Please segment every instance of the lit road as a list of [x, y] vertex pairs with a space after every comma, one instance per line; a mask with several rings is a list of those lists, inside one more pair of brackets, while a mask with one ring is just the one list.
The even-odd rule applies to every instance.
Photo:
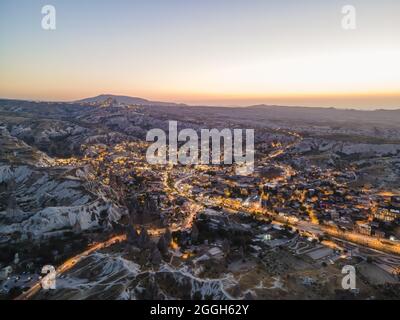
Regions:
[[[98, 243], [90, 247], [83, 252], [69, 259], [56, 269], [57, 276], [58, 276], [74, 267], [76, 264], [89, 255], [101, 249], [106, 248], [118, 242], [126, 240], [126, 235], [118, 235], [120, 236], [115, 236], [111, 238], [104, 242]], [[41, 290], [41, 282], [39, 281], [28, 290], [19, 296], [14, 300], [29, 300]]]
[[279, 216], [274, 213], [263, 210], [252, 210], [248, 208], [234, 206], [221, 202], [215, 202], [215, 205], [219, 205], [224, 208], [233, 210], [236, 212], [244, 212], [252, 214], [256, 217], [262, 218], [263, 217], [268, 217], [279, 223], [286, 224], [299, 230], [299, 231], [308, 233], [315, 236], [319, 236], [324, 234], [359, 245], [363, 246], [383, 252], [400, 255], [400, 243], [386, 239], [382, 240], [374, 237], [349, 231], [342, 231], [334, 227], [324, 225], [320, 225], [303, 220], [297, 221], [288, 217]]

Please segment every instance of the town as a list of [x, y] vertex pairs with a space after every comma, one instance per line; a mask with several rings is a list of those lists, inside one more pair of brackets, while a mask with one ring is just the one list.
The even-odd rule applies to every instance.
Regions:
[[[110, 286], [109, 298], [165, 299], [171, 297], [183, 299], [223, 299], [316, 298], [320, 297], [368, 299], [372, 296], [389, 297], [399, 283], [400, 267], [400, 194], [389, 184], [386, 190], [371, 182], [361, 184], [363, 166], [344, 157], [321, 162], [317, 153], [303, 150], [310, 139], [304, 130], [287, 129], [283, 127], [256, 127], [254, 169], [250, 174], [241, 175], [236, 171], [241, 164], [212, 163], [208, 164], [150, 163], [145, 155], [152, 142], [145, 141], [145, 132], [127, 125], [126, 121], [150, 122], [161, 128], [169, 128], [159, 117], [163, 113], [138, 106], [117, 105], [111, 100], [78, 112], [80, 119], [75, 129], [50, 129], [50, 142], [41, 145], [42, 151], [51, 146], [52, 159], [40, 155], [43, 168], [31, 172], [16, 171], [15, 167], [7, 167], [7, 174], [3, 173], [3, 191], [12, 195], [5, 207], [6, 214], [16, 216], [8, 221], [9, 226], [0, 230], [3, 243], [10, 248], [30, 238], [29, 250], [10, 250], [10, 262], [2, 268], [2, 293], [20, 298], [57, 299], [74, 293], [74, 284], [87, 273], [85, 269], [102, 270], [110, 263], [110, 273], [103, 277], [91, 270], [88, 281], [101, 279]], [[82, 189], [85, 193], [66, 211], [53, 211], [50, 221], [55, 215], [54, 226], [39, 221], [46, 211], [39, 211], [38, 215], [21, 215], [29, 207], [21, 201], [29, 195], [16, 191], [16, 182], [44, 171], [49, 173], [57, 187], [44, 193], [41, 200], [46, 205], [58, 206], [72, 200], [76, 191]], [[57, 290], [43, 291], [37, 283], [41, 264], [58, 264]], [[356, 265], [358, 271], [357, 290], [347, 291], [341, 287], [341, 270], [348, 265]], [[78, 140], [79, 152], [66, 153], [65, 148], [55, 149], [53, 143], [61, 135], [68, 135], [73, 142], [84, 133], [86, 137], [83, 143]], [[20, 130], [23, 124], [12, 124], [3, 123], [3, 145], [26, 135], [27, 129]], [[53, 244], [52, 255], [46, 258], [35, 257], [36, 243], [45, 248], [56, 239], [78, 244], [68, 249]], [[218, 129], [226, 125], [236, 128], [241, 124], [234, 119], [225, 122], [218, 119], [209, 123]], [[76, 298], [102, 297], [101, 291], [95, 289], [78, 293]], [[181, 111], [182, 125], [197, 131], [201, 128], [195, 119], [189, 122]], [[21, 144], [27, 159], [40, 157], [36, 151]], [[30, 180], [31, 188], [43, 188], [40, 180]], [[22, 232], [13, 219], [21, 219], [26, 232]], [[70, 184], [74, 188], [57, 195], [56, 188], [69, 188]], [[14, 161], [12, 152], [3, 161]], [[59, 104], [60, 109], [76, 107]], [[135, 286], [127, 284], [133, 277]], [[94, 129], [91, 123], [102, 123]], [[31, 127], [29, 136], [36, 135]], [[210, 160], [214, 153], [210, 147]]]

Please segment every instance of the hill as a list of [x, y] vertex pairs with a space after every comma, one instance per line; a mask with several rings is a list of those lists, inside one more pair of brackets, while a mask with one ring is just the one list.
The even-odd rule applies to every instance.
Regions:
[[153, 105], [162, 106], [184, 106], [184, 104], [180, 104], [168, 102], [151, 101], [143, 98], [126, 96], [107, 94], [102, 94], [95, 97], [87, 98], [80, 100], [74, 102], [81, 103], [102, 103], [106, 101], [107, 100], [112, 99], [116, 101], [117, 103], [122, 104], [132, 105], [149, 106]]

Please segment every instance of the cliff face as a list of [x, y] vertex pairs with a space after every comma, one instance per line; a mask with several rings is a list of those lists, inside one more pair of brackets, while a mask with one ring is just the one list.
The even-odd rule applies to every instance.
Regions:
[[[14, 136], [3, 126], [0, 132], [0, 141], [2, 147], [0, 161], [0, 243], [17, 242], [29, 240], [43, 240], [53, 237], [59, 237], [68, 232], [79, 233], [86, 230], [105, 229], [110, 228], [113, 223], [117, 223], [126, 212], [123, 208], [119, 207], [109, 196], [109, 192], [98, 182], [92, 180], [90, 174], [90, 168], [66, 167], [56, 166], [55, 160], [43, 152]], [[14, 129], [13, 134], [20, 135], [30, 130], [20, 125], [18, 130]], [[62, 131], [52, 135], [54, 136], [62, 135], [66, 133]]]

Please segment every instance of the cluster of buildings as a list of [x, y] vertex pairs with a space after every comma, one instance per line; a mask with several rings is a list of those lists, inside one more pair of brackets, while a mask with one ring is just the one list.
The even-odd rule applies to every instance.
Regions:
[[189, 194], [196, 197], [203, 196], [214, 198], [215, 203], [229, 204], [237, 209], [244, 208], [256, 211], [267, 211], [285, 217], [308, 221], [314, 224], [323, 224], [335, 227], [344, 231], [351, 231], [370, 236], [394, 240], [398, 238], [396, 229], [400, 222], [400, 197], [383, 194], [375, 194], [369, 191], [347, 186], [354, 180], [355, 173], [348, 169], [344, 173], [333, 169], [322, 169], [316, 166], [311, 166], [299, 172], [292, 172], [282, 180], [281, 175], [287, 175], [287, 170], [271, 166], [269, 170], [261, 172], [257, 171], [251, 176], [236, 176], [222, 167], [212, 171], [198, 171], [191, 177]]

